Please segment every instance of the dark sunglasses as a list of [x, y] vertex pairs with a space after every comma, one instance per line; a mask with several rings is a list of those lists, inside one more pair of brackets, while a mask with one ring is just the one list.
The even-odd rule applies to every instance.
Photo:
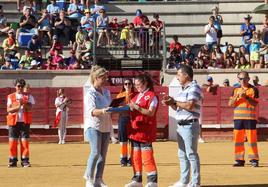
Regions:
[[131, 83], [127, 82], [129, 83], [124, 83], [124, 85], [131, 85]]
[[242, 81], [243, 79], [244, 81], [247, 80], [249, 79], [246, 77], [243, 78], [239, 77], [237, 78]]
[[17, 87], [22, 88], [25, 86], [23, 85], [17, 85]]

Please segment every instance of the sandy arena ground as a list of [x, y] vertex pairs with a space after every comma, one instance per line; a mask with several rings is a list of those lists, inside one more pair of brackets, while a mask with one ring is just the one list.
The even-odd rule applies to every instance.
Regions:
[[[82, 177], [83, 175], [90, 148], [88, 144], [84, 143], [73, 143], [61, 145], [50, 143], [32, 143], [30, 148], [31, 154], [31, 158], [32, 168], [7, 168], [8, 147], [7, 144], [0, 144], [0, 187], [85, 187], [85, 181]], [[199, 150], [201, 161], [201, 166], [202, 186], [216, 186], [259, 187], [268, 186], [268, 142], [259, 142], [260, 160], [260, 168], [253, 168], [248, 164], [243, 168], [233, 168], [233, 143], [229, 142], [211, 143], [200, 144]], [[155, 155], [159, 173], [159, 187], [166, 187], [179, 179], [179, 167], [177, 155], [177, 146], [176, 142], [158, 142], [154, 144]], [[111, 187], [122, 187], [129, 182], [132, 176], [132, 167], [120, 167], [119, 162], [119, 144], [110, 144], [104, 178], [105, 182]], [[146, 182], [144, 175], [144, 185]]]

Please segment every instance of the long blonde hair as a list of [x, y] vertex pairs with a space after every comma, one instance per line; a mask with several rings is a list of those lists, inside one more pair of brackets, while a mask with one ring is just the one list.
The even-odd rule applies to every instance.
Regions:
[[91, 68], [90, 77], [90, 81], [92, 85], [93, 85], [96, 78], [97, 78], [105, 75], [109, 72], [104, 68], [100, 66], [96, 65]]

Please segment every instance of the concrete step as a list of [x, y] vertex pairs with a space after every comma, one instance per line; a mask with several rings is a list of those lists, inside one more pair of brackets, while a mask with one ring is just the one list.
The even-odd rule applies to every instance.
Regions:
[[[113, 4], [113, 3], [106, 4], [107, 12], [135, 12], [136, 9], [140, 9], [145, 13], [155, 11], [153, 12], [160, 13], [165, 13], [176, 12], [185, 13], [192, 12], [190, 13], [201, 12], [211, 12], [212, 7], [218, 6], [220, 10], [220, 12], [244, 12], [246, 11], [251, 12], [253, 8], [254, 8], [263, 3], [263, 1], [241, 2], [240, 1], [234, 2], [216, 2], [218, 1], [202, 2], [202, 3], [199, 1], [191, 2], [188, 1], [186, 2], [161, 3], [161, 2], [149, 4], [145, 3], [141, 3], [137, 4], [133, 3], [126, 3], [122, 4], [118, 3]], [[234, 10], [234, 7], [238, 7], [236, 8]]]

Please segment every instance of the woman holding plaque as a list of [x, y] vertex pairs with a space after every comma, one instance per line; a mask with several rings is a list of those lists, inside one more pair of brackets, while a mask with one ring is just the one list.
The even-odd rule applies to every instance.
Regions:
[[108, 148], [110, 138], [110, 134], [112, 123], [111, 116], [108, 111], [110, 108], [111, 98], [110, 91], [104, 88], [104, 86], [107, 82], [108, 72], [106, 69], [99, 66], [93, 66], [90, 73], [91, 87], [87, 91], [85, 98], [85, 108], [86, 118], [84, 126], [85, 137], [89, 140], [90, 146], [90, 155], [88, 159], [86, 170], [84, 176], [86, 180], [86, 187], [92, 187], [99, 186], [104, 187], [108, 186], [103, 182], [103, 175], [105, 164], [106, 156]]
[[[130, 115], [129, 111], [124, 111], [126, 112], [122, 112], [119, 114], [118, 131], [118, 136], [120, 144], [120, 163], [122, 167], [129, 165], [130, 167], [131, 163], [131, 158], [129, 154], [128, 147], [128, 143], [127, 126], [129, 125], [130, 121]], [[134, 92], [134, 88], [133, 83], [131, 79], [125, 79], [124, 82], [122, 89], [118, 95], [115, 97], [118, 98], [125, 97], [124, 104], [124, 105], [128, 105], [135, 94]]]
[[156, 140], [156, 114], [158, 107], [158, 99], [154, 91], [153, 86], [153, 82], [149, 74], [139, 74], [135, 79], [135, 87], [139, 93], [132, 99], [129, 105], [131, 112], [131, 123], [129, 131], [129, 138], [131, 142], [132, 154], [132, 163], [134, 174], [131, 182], [125, 185], [125, 187], [142, 187], [142, 165], [144, 165], [144, 168], [147, 173], [147, 183], [145, 187], [157, 187], [157, 171], [156, 164], [154, 159], [152, 143]]

